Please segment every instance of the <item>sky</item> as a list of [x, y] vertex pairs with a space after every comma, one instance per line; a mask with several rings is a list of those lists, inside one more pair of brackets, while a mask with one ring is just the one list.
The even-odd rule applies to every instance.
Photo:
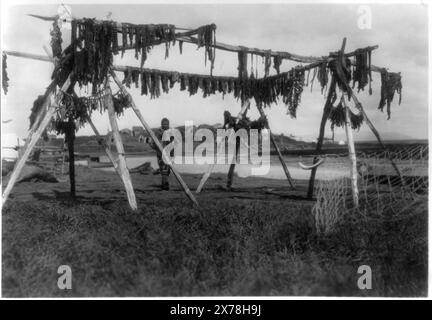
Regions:
[[[216, 40], [228, 44], [276, 50], [311, 56], [324, 56], [340, 49], [343, 37], [347, 37], [346, 52], [372, 45], [380, 45], [372, 54], [372, 64], [397, 72], [401, 72], [403, 88], [401, 105], [397, 105], [397, 96], [392, 106], [392, 116], [389, 121], [386, 114], [377, 110], [380, 97], [380, 75], [374, 72], [372, 86], [374, 94], [370, 97], [366, 90], [358, 95], [368, 115], [385, 139], [398, 139], [405, 138], [428, 139], [428, 33], [427, 6], [417, 4], [379, 4], [371, 5], [372, 22], [370, 30], [358, 28], [359, 5], [351, 4], [260, 4], [144, 5], [75, 5], [71, 4], [72, 16], [79, 18], [85, 17], [101, 19], [112, 11], [111, 19], [121, 22], [140, 23], [167, 23], [186, 28], [194, 28], [211, 23], [217, 24]], [[186, 91], [180, 91], [177, 86], [156, 100], [140, 94], [139, 89], [130, 89], [133, 98], [150, 127], [157, 127], [162, 117], [169, 117], [172, 126], [184, 125], [184, 121], [192, 121], [197, 125], [204, 123], [211, 124], [223, 122], [223, 111], [227, 110], [236, 115], [240, 109], [240, 102], [227, 94], [224, 99], [219, 94], [204, 98], [199, 93], [191, 97]], [[9, 93], [5, 96], [2, 90], [2, 120], [13, 120], [6, 124], [2, 124], [2, 134], [13, 134], [23, 138], [27, 136], [31, 106], [38, 95], [43, 94], [50, 81], [53, 65], [49, 63], [8, 56]], [[45, 55], [44, 45], [49, 48], [51, 23], [28, 17], [29, 13], [51, 16], [57, 13], [58, 5], [16, 5], [4, 9], [2, 16], [2, 50], [18, 51]], [[272, 131], [305, 139], [317, 138], [325, 98], [316, 81], [313, 89], [305, 86], [296, 119], [290, 118], [283, 103], [266, 110]], [[209, 64], [205, 67], [203, 49], [197, 50], [196, 45], [183, 43], [183, 55], [179, 54], [178, 45], [171, 48], [169, 57], [164, 59], [164, 47], [154, 47], [144, 67], [172, 71], [209, 74]], [[237, 76], [237, 57], [235, 53], [217, 50], [214, 75]], [[140, 124], [132, 110], [127, 110], [119, 120], [119, 128], [129, 128]], [[102, 133], [106, 133], [109, 127], [108, 114], [94, 113], [92, 118], [96, 126]], [[132, 51], [122, 59], [115, 57], [115, 64], [139, 66], [139, 61], [134, 58]], [[364, 140], [373, 136], [365, 124], [355, 135], [355, 139]], [[287, 71], [297, 63], [284, 60], [280, 71]], [[92, 130], [87, 126], [78, 130], [78, 135], [92, 135]], [[253, 103], [248, 115], [253, 119], [259, 117]], [[336, 139], [345, 139], [344, 129], [336, 129]], [[70, 34], [69, 30], [62, 30], [65, 44], [69, 42]], [[264, 71], [263, 62], [259, 57], [258, 72], [261, 77]], [[84, 87], [79, 94], [89, 95]], [[328, 124], [325, 136], [331, 136]], [[114, 93], [118, 89], [112, 85]]]

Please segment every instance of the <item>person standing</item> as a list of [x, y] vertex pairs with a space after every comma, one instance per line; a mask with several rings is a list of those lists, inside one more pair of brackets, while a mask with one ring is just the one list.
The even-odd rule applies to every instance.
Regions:
[[[169, 184], [170, 166], [164, 162], [161, 152], [152, 139], [150, 142], [151, 147], [156, 151], [159, 168], [160, 173], [162, 178], [161, 189], [164, 190], [169, 190]], [[172, 141], [163, 141], [162, 139], [164, 132], [170, 129], [170, 124], [168, 118], [163, 118], [161, 121], [161, 127], [156, 130], [155, 134], [157, 138], [161, 143], [164, 148], [168, 144]]]

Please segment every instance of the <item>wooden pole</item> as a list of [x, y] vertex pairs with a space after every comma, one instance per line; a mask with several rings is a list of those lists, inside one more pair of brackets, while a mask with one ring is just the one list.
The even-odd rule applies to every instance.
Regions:
[[[2, 51], [8, 55], [18, 57], [25, 58], [47, 62], [54, 62], [54, 59], [51, 57], [21, 52], [13, 51]], [[112, 70], [116, 71], [123, 72], [127, 70], [135, 70], [141, 72], [155, 72], [171, 74], [173, 71], [167, 71], [156, 69], [143, 68], [131, 66], [113, 65]], [[324, 60], [320, 60], [314, 61], [307, 65], [295, 67], [297, 71], [306, 71], [315, 68], [325, 62], [328, 62], [335, 59], [331, 58]], [[187, 73], [182, 73], [178, 72], [179, 75], [186, 75], [196, 77], [208, 77], [208, 75], [204, 75]], [[236, 81], [237, 77], [227, 77], [213, 76], [213, 78], [218, 79], [232, 79]], [[382, 68], [380, 67], [371, 66], [372, 71], [377, 72], [381, 72]], [[278, 77], [283, 76], [286, 72], [279, 75], [273, 76], [267, 78]], [[348, 56], [351, 54], [347, 54], [344, 56]]]
[[270, 139], [277, 153], [278, 157], [283, 169], [289, 183], [292, 189], [295, 190], [295, 185], [294, 187], [293, 181], [286, 164], [283, 158], [282, 154], [270, 129], [269, 123], [265, 113], [261, 105], [257, 105], [258, 110], [261, 116], [265, 118], [266, 120], [266, 127], [270, 132]]
[[23, 146], [24, 151], [18, 159], [13, 170], [10, 178], [7, 185], [2, 197], [5, 204], [11, 191], [20, 175], [23, 168], [29, 156], [40, 137], [45, 129], [49, 124], [55, 112], [64, 91], [68, 89], [71, 83], [71, 77], [70, 74], [66, 81], [63, 85], [60, 92], [54, 97], [52, 90], [48, 89], [46, 97], [44, 101], [42, 109], [45, 109], [48, 104], [48, 109], [45, 113], [37, 127], [33, 127], [30, 131], [24, 147]]
[[351, 179], [352, 195], [355, 209], [359, 204], [359, 193], [357, 179], [358, 175], [357, 170], [357, 162], [355, 148], [354, 140], [351, 125], [350, 112], [349, 108], [345, 103], [343, 96], [342, 97], [342, 103], [345, 109], [345, 128], [347, 140], [349, 155], [351, 162], [351, 169], [350, 173], [351, 175]]
[[[206, 171], [203, 175], [197, 189], [196, 188], [196, 193], [200, 193], [204, 185], [210, 176], [216, 164], [214, 164], [216, 163], [210, 164]], [[242, 105], [242, 107], [237, 117], [236, 123], [238, 123], [239, 119], [241, 119], [247, 111], [250, 106], [250, 103], [247, 99]], [[219, 155], [225, 147], [225, 141], [219, 145], [219, 149], [217, 151], [217, 155]], [[228, 144], [230, 143], [233, 137], [235, 137], [235, 133], [233, 131], [230, 136], [228, 138]], [[231, 165], [230, 168], [231, 170]]]
[[69, 170], [70, 190], [70, 194], [72, 198], [76, 198], [76, 194], [75, 171], [75, 162], [74, 151], [75, 129], [75, 124], [74, 120], [70, 117], [68, 120], [68, 124], [67, 129], [65, 134], [65, 138], [67, 142], [68, 149], [69, 163]]
[[[327, 95], [326, 103], [325, 104], [320, 126], [320, 130], [316, 150], [318, 154], [321, 151], [325, 132], [325, 125], [327, 121], [328, 116], [331, 109], [333, 96], [334, 96], [336, 87], [336, 80], [333, 75], [331, 82]], [[316, 173], [318, 166], [313, 167], [309, 181], [307, 197], [312, 200], [314, 189], [314, 185]], [[341, 50], [339, 52], [338, 56], [338, 60], [342, 61], [342, 57], [343, 57], [346, 44], [346, 38], [344, 38], [342, 44]], [[313, 164], [315, 164], [319, 161], [319, 157], [315, 155]]]
[[132, 183], [126, 163], [125, 157], [125, 153], [119, 130], [114, 108], [112, 97], [112, 93], [108, 83], [107, 82], [106, 89], [105, 100], [104, 102], [107, 108], [111, 127], [113, 134], [113, 136], [117, 150], [118, 156], [119, 172], [120, 170], [122, 180], [125, 187], [129, 203], [132, 210], [137, 210], [137, 205]]
[[171, 160], [165, 151], [163, 147], [151, 128], [144, 119], [140, 111], [133, 100], [131, 96], [125, 88], [113, 70], [111, 70], [111, 75], [117, 85], [123, 93], [125, 95], [129, 98], [129, 101], [132, 108], [140, 121], [152, 139], [159, 150], [162, 154], [162, 158], [165, 163], [170, 167], [175, 177], [179, 183], [190, 200], [197, 206], [199, 206], [197, 201], [180, 175], [175, 169]]
[[229, 191], [232, 187], [234, 176], [234, 174], [236, 163], [237, 162], [240, 151], [240, 145], [236, 140], [235, 143], [235, 155], [234, 160], [230, 165], [227, 177], [227, 188]]

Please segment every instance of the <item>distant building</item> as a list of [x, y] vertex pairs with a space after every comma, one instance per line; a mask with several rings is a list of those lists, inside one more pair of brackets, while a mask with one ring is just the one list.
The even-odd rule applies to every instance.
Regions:
[[137, 137], [141, 136], [139, 135], [144, 135], [145, 133], [145, 131], [143, 127], [139, 126], [133, 126], [132, 129], [132, 136]]
[[132, 135], [132, 131], [130, 129], [126, 128], [125, 129], [121, 129], [120, 132], [120, 134], [125, 135], [131, 136]]

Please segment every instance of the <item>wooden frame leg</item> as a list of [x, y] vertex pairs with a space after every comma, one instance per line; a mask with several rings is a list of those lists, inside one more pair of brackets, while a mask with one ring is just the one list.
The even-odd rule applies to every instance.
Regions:
[[171, 160], [165, 152], [163, 147], [158, 139], [155, 135], [151, 128], [144, 119], [140, 111], [133, 100], [131, 96], [127, 91], [121, 82], [118, 78], [114, 71], [111, 70], [111, 75], [117, 85], [120, 89], [129, 99], [130, 104], [134, 111], [136, 115], [146, 130], [162, 154], [163, 161], [170, 167], [175, 177], [183, 189], [185, 193], [192, 202], [197, 206], [199, 206], [197, 201], [184, 181], [180, 175], [175, 169]]
[[[270, 127], [268, 121], [267, 122], [266, 128], [270, 131], [270, 139], [277, 153], [278, 157], [288, 181], [292, 189], [295, 190], [295, 187], [290, 173], [284, 160], [281, 152], [270, 129]], [[261, 105], [257, 105], [258, 110], [261, 116], [264, 117], [267, 121], [267, 118]]]
[[[204, 185], [210, 176], [215, 166], [215, 162], [214, 164], [210, 164], [206, 171], [203, 175], [199, 184], [196, 190], [196, 193], [200, 193], [203, 189]], [[247, 100], [242, 104], [242, 108], [237, 116], [237, 121], [246, 114], [247, 111], [250, 106], [250, 102]], [[223, 149], [225, 145], [225, 143], [221, 144], [217, 152], [218, 156]], [[228, 138], [228, 142], [229, 144], [235, 134], [234, 135], [234, 131]], [[230, 171], [234, 172], [234, 168], [232, 163], [230, 166]]]
[[[18, 159], [13, 170], [5, 190], [2, 196], [4, 204], [6, 202], [9, 196], [11, 191], [19, 177], [24, 166], [29, 156], [37, 142], [41, 136], [43, 132], [50, 123], [52, 118], [54, 115], [58, 106], [58, 102], [62, 96], [62, 92], [66, 90], [70, 86], [71, 82], [71, 78], [70, 74], [67, 80], [66, 80], [61, 89], [60, 93], [55, 96], [52, 91], [51, 87], [47, 90], [46, 97], [42, 109], [37, 118], [33, 126], [30, 130], [26, 143], [24, 146], [24, 151]], [[46, 107], [48, 106], [47, 112], [43, 111]], [[39, 117], [40, 119], [40, 124], [39, 121]]]
[[137, 204], [135, 195], [132, 183], [129, 172], [127, 168], [125, 157], [125, 153], [118, 126], [113, 103], [111, 90], [107, 84], [106, 91], [105, 102], [108, 112], [111, 127], [113, 134], [114, 139], [118, 154], [118, 168], [120, 172], [123, 183], [125, 187], [129, 203], [132, 210], [137, 210]]
[[51, 105], [42, 120], [39, 126], [36, 131], [31, 133], [31, 134], [28, 138], [28, 143], [25, 147], [24, 151], [20, 158], [18, 159], [16, 164], [12, 172], [11, 176], [9, 180], [6, 188], [3, 194], [3, 204], [7, 201], [8, 197], [18, 178], [29, 156], [40, 137], [45, 129], [49, 124], [57, 108], [53, 105]]
[[350, 171], [351, 179], [352, 195], [355, 209], [359, 204], [359, 193], [357, 179], [358, 175], [357, 170], [357, 162], [355, 148], [353, 135], [351, 125], [350, 112], [349, 108], [345, 103], [345, 102], [342, 96], [342, 103], [345, 108], [345, 128], [349, 153], [349, 155], [351, 162], [351, 173]]

